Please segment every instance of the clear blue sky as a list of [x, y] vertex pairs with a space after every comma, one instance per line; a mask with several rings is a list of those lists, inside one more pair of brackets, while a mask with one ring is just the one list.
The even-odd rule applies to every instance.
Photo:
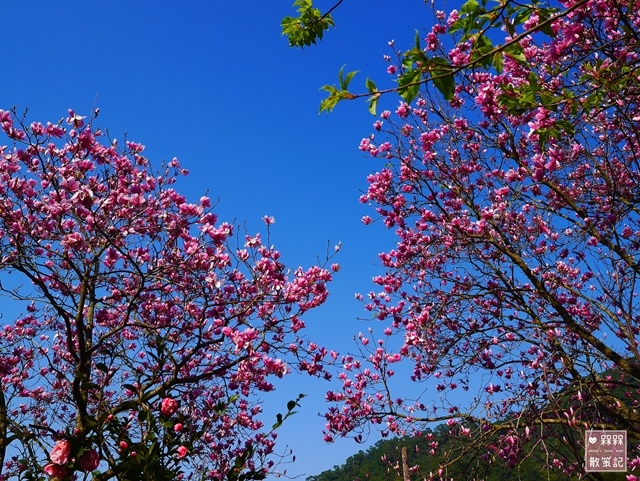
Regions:
[[[347, 63], [347, 70], [362, 70], [352, 85], [362, 91], [367, 75], [383, 85], [389, 78], [381, 55], [389, 53], [388, 40], [410, 49], [416, 29], [431, 25], [433, 11], [420, 0], [349, 0], [335, 12], [336, 27], [318, 46], [303, 50], [290, 49], [278, 26], [283, 16], [293, 13], [292, 0], [227, 2], [217, 1], [161, 1], [56, 2], [48, 1], [6, 2], [2, 5], [3, 71], [0, 80], [0, 108], [29, 108], [29, 120], [55, 121], [65, 116], [69, 107], [86, 116], [95, 106], [101, 109], [98, 124], [119, 139], [125, 131], [130, 139], [147, 145], [146, 155], [156, 163], [176, 156], [192, 174], [177, 187], [195, 200], [207, 191], [213, 199], [219, 199], [217, 210], [221, 220], [246, 222], [250, 232], [263, 229], [261, 218], [266, 214], [276, 217], [271, 239], [289, 265], [309, 265], [324, 254], [328, 243], [342, 242], [343, 248], [337, 260], [343, 266], [331, 288], [332, 296], [328, 304], [307, 318], [309, 337], [342, 353], [352, 348], [354, 335], [370, 326], [356, 318], [367, 316], [353, 294], [371, 290], [371, 276], [378, 272], [377, 253], [392, 247], [393, 238], [376, 226], [363, 227], [360, 217], [373, 211], [357, 202], [368, 173], [381, 166], [358, 151], [360, 139], [371, 134], [373, 119], [362, 100], [340, 105], [334, 113], [318, 115], [321, 85], [336, 82], [338, 68]], [[347, 439], [327, 446], [322, 440], [323, 419], [316, 415], [324, 410], [323, 394], [330, 386], [303, 378], [285, 378], [276, 396], [265, 398], [273, 416], [300, 392], [307, 393], [302, 410], [281, 428], [280, 449], [286, 444], [293, 448], [299, 460], [288, 468], [289, 474], [313, 475], [335, 466], [363, 447]], [[317, 0], [320, 7], [334, 2]]]

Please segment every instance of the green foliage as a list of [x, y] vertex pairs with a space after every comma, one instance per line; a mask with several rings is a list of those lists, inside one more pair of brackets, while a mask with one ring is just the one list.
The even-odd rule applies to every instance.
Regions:
[[407, 103], [410, 103], [416, 96], [419, 91], [420, 85], [422, 83], [423, 73], [422, 69], [411, 69], [398, 78], [399, 94]]
[[443, 57], [428, 57], [421, 45], [420, 40], [420, 34], [416, 31], [415, 42], [415, 47], [404, 54], [403, 62], [404, 70], [401, 76], [397, 79], [398, 85], [398, 94], [408, 103], [414, 100], [423, 84], [428, 80], [432, 80], [434, 85], [447, 100], [449, 100], [453, 97], [455, 85], [453, 74], [453, 69], [449, 61]]
[[334, 26], [334, 22], [330, 14], [321, 14], [320, 10], [313, 7], [312, 0], [296, 0], [293, 5], [298, 8], [298, 17], [287, 16], [281, 21], [282, 33], [288, 38], [290, 46], [299, 47], [309, 46], [322, 39], [325, 31]]
[[307, 395], [304, 394], [299, 394], [297, 398], [293, 400], [288, 401], [287, 406], [287, 413], [283, 416], [280, 412], [276, 416], [276, 423], [272, 427], [274, 430], [280, 427], [285, 420], [291, 416], [292, 416], [298, 412], [294, 410], [296, 407], [300, 407], [299, 401]]
[[523, 48], [518, 44], [507, 44], [503, 50], [503, 52], [513, 58], [517, 61], [522, 64], [526, 64], [527, 62], [524, 52]]
[[366, 85], [368, 92], [372, 94], [368, 99], [369, 107], [369, 111], [372, 115], [376, 115], [377, 104], [381, 94], [378, 91], [375, 82], [367, 77]]
[[430, 58], [430, 67], [429, 72], [434, 85], [447, 101], [452, 100], [455, 90], [455, 83], [451, 65], [446, 59], [439, 57]]
[[[421, 437], [401, 437], [379, 441], [365, 451], [360, 451], [346, 459], [345, 463], [319, 474], [307, 477], [305, 481], [397, 481], [402, 478], [401, 466], [401, 448], [407, 447], [408, 464], [412, 469], [411, 480], [429, 479], [429, 473], [437, 473], [441, 464], [445, 459], [448, 453], [459, 452], [464, 441], [460, 438], [451, 436], [447, 425], [439, 425], [436, 429], [423, 432]], [[521, 481], [577, 481], [578, 477], [567, 478], [566, 474], [545, 469], [544, 455], [540, 453], [525, 460], [516, 468], [512, 468], [500, 460], [485, 460], [479, 456], [467, 455], [453, 465], [446, 468], [442, 479], [498, 481], [505, 481], [515, 479]], [[626, 473], [604, 473], [601, 479], [608, 481], [624, 481]], [[557, 441], [551, 449], [556, 453], [568, 450]], [[435, 455], [430, 454], [433, 443], [438, 443]]]
[[[345, 84], [340, 83], [340, 88], [334, 85], [325, 85], [321, 88], [329, 94], [321, 103], [320, 112], [332, 110], [341, 100], [350, 100], [363, 97], [367, 99], [369, 112], [375, 115], [378, 101], [383, 94], [396, 92], [407, 104], [415, 99], [421, 88], [425, 88], [427, 84], [432, 84], [447, 102], [453, 98], [456, 84], [456, 74], [470, 68], [482, 68], [502, 72], [504, 54], [523, 64], [527, 64], [524, 52], [518, 41], [522, 36], [540, 32], [548, 36], [554, 35], [551, 25], [552, 17], [566, 15], [569, 11], [560, 11], [549, 4], [541, 4], [534, 0], [530, 3], [521, 3], [510, 0], [467, 0], [460, 8], [459, 17], [448, 29], [448, 33], [456, 43], [473, 42], [470, 61], [464, 65], [453, 66], [443, 54], [433, 55], [420, 45], [420, 34], [416, 31], [416, 46], [402, 54], [402, 70], [397, 80], [397, 87], [380, 90], [372, 80], [366, 79], [366, 92], [352, 94], [346, 87], [355, 73], [351, 72], [347, 77]], [[312, 0], [296, 0], [293, 6], [298, 7], [298, 17], [286, 16], [281, 23], [283, 34], [287, 36], [291, 46], [302, 47], [314, 44], [323, 37], [323, 33], [335, 24], [330, 13], [343, 1], [338, 1], [325, 15], [313, 6]], [[505, 29], [515, 39], [495, 46], [490, 39], [498, 29]], [[539, 19], [536, 26], [518, 35], [516, 29], [524, 24], [535, 12]]]
[[324, 85], [321, 89], [329, 92], [329, 96], [321, 102], [320, 108], [320, 112], [327, 111], [331, 111], [337, 104], [341, 100], [353, 98], [353, 94], [348, 91], [348, 87], [351, 81], [358, 71], [349, 72], [345, 77], [343, 73], [345, 65], [339, 71], [339, 89], [334, 85]]

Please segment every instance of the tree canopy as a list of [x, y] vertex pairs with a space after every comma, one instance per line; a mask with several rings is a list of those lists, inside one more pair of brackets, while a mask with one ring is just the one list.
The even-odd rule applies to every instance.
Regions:
[[[275, 449], [276, 429], [294, 411], [300, 398], [291, 401], [276, 419], [264, 420], [260, 402], [263, 395], [274, 389], [273, 380], [298, 370], [322, 376], [325, 350], [304, 338], [303, 314], [325, 302], [331, 271], [322, 266], [288, 269], [279, 259], [279, 252], [258, 234], [236, 233], [234, 224], [219, 221], [207, 196], [191, 204], [173, 185], [186, 171], [176, 158], [155, 169], [143, 154], [144, 146], [131, 141], [119, 142], [94, 125], [98, 113], [87, 119], [70, 110], [66, 120], [55, 123], [28, 123], [14, 112], [0, 111], [0, 125], [8, 145], [0, 148], [0, 268], [4, 274], [0, 289], [5, 299], [4, 324], [0, 332], [0, 479], [92, 479], [96, 480], [263, 479], [283, 454]], [[265, 216], [268, 235], [273, 219]]]
[[[368, 97], [372, 113], [381, 95], [395, 92], [401, 96], [396, 111], [384, 110], [374, 124], [374, 133], [362, 140], [360, 150], [381, 161], [379, 169], [368, 177], [369, 187], [360, 200], [376, 209], [363, 223], [380, 223], [396, 232], [397, 243], [379, 256], [384, 269], [373, 281], [380, 288], [360, 297], [377, 324], [359, 338], [359, 352], [343, 357], [342, 387], [326, 395], [334, 405], [327, 414], [327, 440], [351, 434], [359, 439], [373, 426], [387, 435], [423, 434], [428, 426], [444, 422], [461, 447], [450, 451], [428, 478], [447, 478], [447, 470], [470, 457], [515, 468], [538, 453], [546, 468], [570, 475], [585, 475], [584, 429], [626, 429], [629, 435], [629, 468], [638, 467], [640, 371], [638, 294], [640, 234], [640, 10], [634, 0], [565, 0], [560, 2], [466, 1], [458, 11], [436, 13], [437, 21], [417, 35], [415, 46], [384, 57], [397, 86], [381, 91], [368, 79], [365, 92], [354, 94], [348, 90], [354, 74], [341, 72], [339, 85], [325, 87], [329, 94], [320, 110], [331, 110], [340, 100]], [[408, 369], [412, 390], [397, 378]], [[552, 449], [557, 440], [572, 448], [567, 452]], [[602, 373], [615, 367], [616, 377]]]

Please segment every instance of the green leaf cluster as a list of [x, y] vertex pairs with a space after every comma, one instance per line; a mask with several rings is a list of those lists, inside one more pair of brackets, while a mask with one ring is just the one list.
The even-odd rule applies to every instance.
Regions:
[[287, 411], [284, 416], [280, 412], [276, 416], [276, 423], [273, 424], [272, 429], [278, 429], [286, 419], [292, 416], [298, 412], [294, 410], [296, 407], [300, 407], [299, 401], [307, 395], [303, 394], [299, 394], [297, 398], [293, 400], [288, 401], [287, 406]]
[[311, 0], [296, 0], [293, 5], [298, 8], [298, 17], [288, 16], [281, 21], [282, 33], [288, 38], [290, 46], [302, 48], [313, 44], [322, 39], [325, 31], [334, 26], [334, 21], [330, 14], [322, 14], [319, 9], [315, 8]]
[[497, 28], [505, 27], [511, 37], [516, 37], [516, 27], [525, 23], [534, 12], [539, 15], [540, 31], [550, 36], [554, 33], [546, 22], [558, 10], [551, 8], [541, 8], [534, 2], [530, 4], [521, 4], [507, 0], [500, 0], [488, 9], [487, 0], [480, 3], [476, 0], [469, 0], [460, 8], [459, 17], [449, 28], [449, 34], [462, 33], [460, 41], [472, 40], [473, 44], [471, 52], [470, 64], [481, 66], [488, 69], [493, 68], [498, 72], [502, 72], [503, 58], [505, 54], [524, 64], [526, 60], [522, 47], [516, 42], [507, 42], [501, 45], [494, 45], [489, 37], [489, 33]]
[[408, 103], [414, 100], [418, 93], [422, 84], [430, 79], [446, 100], [451, 100], [454, 94], [455, 89], [455, 85], [452, 66], [448, 60], [442, 57], [428, 57], [422, 47], [420, 41], [420, 34], [416, 31], [415, 42], [415, 47], [404, 54], [403, 63], [404, 71], [401, 76], [397, 79], [399, 95]]
[[334, 85], [324, 85], [321, 89], [330, 93], [321, 103], [320, 108], [320, 112], [327, 111], [331, 111], [337, 104], [341, 100], [354, 98], [354, 95], [348, 91], [348, 87], [351, 81], [358, 72], [359, 71], [352, 71], [344, 75], [344, 65], [340, 70], [338, 75], [339, 79], [338, 88]]

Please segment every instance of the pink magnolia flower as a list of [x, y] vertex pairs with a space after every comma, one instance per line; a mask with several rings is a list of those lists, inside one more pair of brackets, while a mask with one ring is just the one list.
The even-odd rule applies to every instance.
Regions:
[[187, 455], [188, 451], [186, 447], [183, 445], [182, 445], [177, 448], [177, 453], [179, 458], [183, 458]]
[[43, 468], [44, 473], [51, 477], [60, 478], [64, 477], [66, 475], [67, 471], [65, 467], [57, 464], [51, 463]]
[[179, 403], [174, 399], [170, 398], [166, 398], [162, 399], [161, 406], [160, 410], [163, 415], [170, 416], [174, 414], [178, 409]]
[[181, 432], [183, 429], [183, 424], [181, 423], [176, 423], [173, 428], [175, 432]]
[[54, 464], [61, 465], [65, 465], [69, 462], [70, 458], [71, 448], [71, 444], [66, 440], [59, 440], [54, 446], [49, 455], [51, 460]]
[[79, 464], [82, 470], [89, 472], [93, 471], [97, 469], [100, 462], [100, 457], [96, 450], [92, 449], [83, 453], [79, 460]]

